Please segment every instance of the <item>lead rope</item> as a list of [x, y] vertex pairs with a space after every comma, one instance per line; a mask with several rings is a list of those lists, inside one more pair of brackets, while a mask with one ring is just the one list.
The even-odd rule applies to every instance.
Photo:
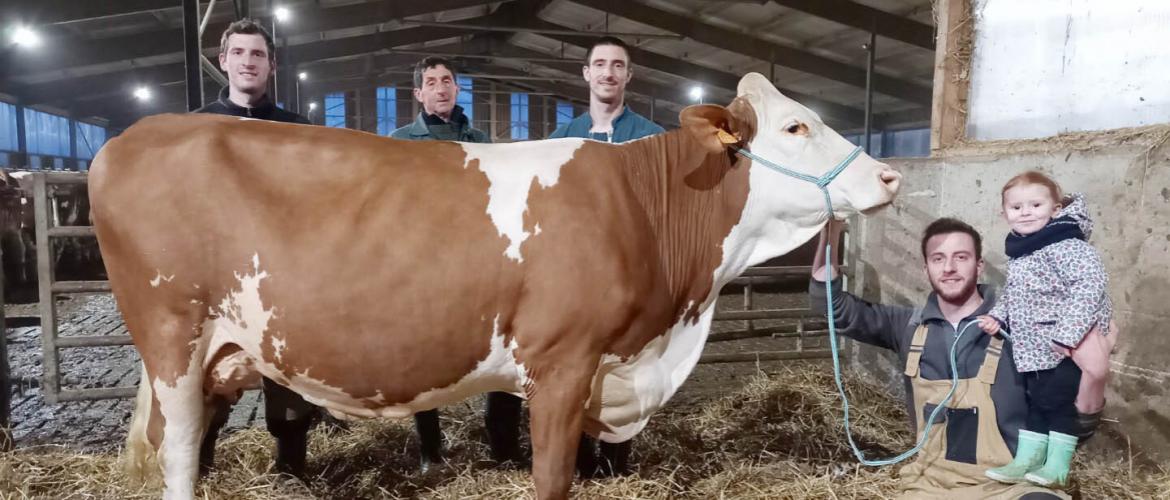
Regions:
[[[947, 406], [958, 387], [957, 359], [956, 350], [959, 340], [971, 325], [978, 324], [975, 320], [970, 321], [958, 331], [949, 351], [949, 357], [952, 376], [952, 385], [946, 395], [930, 414], [923, 433], [913, 448], [892, 458], [884, 459], [867, 459], [855, 442], [851, 431], [850, 418], [850, 405], [843, 385], [835, 323], [835, 311], [832, 288], [832, 258], [831, 243], [826, 241], [825, 253], [828, 276], [826, 283], [826, 296], [828, 325], [835, 383], [842, 400], [846, 436], [853, 453], [862, 464], [869, 466], [880, 466], [897, 464], [915, 455], [925, 446], [933, 425], [942, 409]], [[810, 176], [781, 166], [741, 148], [732, 146], [735, 152], [782, 174], [815, 184], [824, 195], [827, 212], [831, 220], [833, 216], [832, 204], [827, 186], [851, 163], [860, 155], [862, 148], [857, 147], [835, 167], [821, 177]]]

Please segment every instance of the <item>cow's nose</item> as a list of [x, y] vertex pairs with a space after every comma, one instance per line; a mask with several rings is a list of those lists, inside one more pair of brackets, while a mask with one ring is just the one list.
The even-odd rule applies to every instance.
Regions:
[[880, 170], [879, 178], [882, 183], [889, 192], [894, 193], [898, 191], [902, 174], [891, 168], [885, 167]]

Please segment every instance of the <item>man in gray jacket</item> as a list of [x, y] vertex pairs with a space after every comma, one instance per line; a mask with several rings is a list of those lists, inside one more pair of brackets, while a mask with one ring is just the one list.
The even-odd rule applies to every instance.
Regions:
[[[968, 224], [945, 217], [930, 224], [922, 235], [921, 246], [925, 272], [933, 291], [921, 307], [873, 304], [843, 291], [837, 269], [832, 272], [833, 301], [837, 331], [858, 341], [897, 352], [903, 374], [911, 425], [919, 435], [925, 430], [926, 420], [953, 383], [949, 352], [959, 331], [992, 308], [995, 298], [993, 287], [976, 283], [984, 267], [981, 235]], [[961, 397], [953, 398], [939, 414], [926, 445], [914, 461], [899, 472], [904, 498], [964, 498], [1035, 499], [1068, 498], [1061, 494], [1026, 484], [997, 484], [983, 477], [984, 470], [1010, 462], [1027, 415], [1026, 399], [1022, 376], [1013, 368], [1010, 343], [984, 334], [976, 325], [966, 329], [958, 340], [956, 354]], [[841, 225], [832, 220], [821, 233], [809, 287], [810, 305], [816, 312], [826, 312], [826, 268], [823, 250], [826, 241], [838, 242]], [[1087, 423], [1085, 431], [1091, 433], [1096, 423]]]

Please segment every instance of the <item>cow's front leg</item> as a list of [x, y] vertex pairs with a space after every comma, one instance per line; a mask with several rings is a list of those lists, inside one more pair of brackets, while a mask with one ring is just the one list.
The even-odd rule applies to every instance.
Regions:
[[540, 370], [534, 370], [533, 387], [530, 393], [530, 428], [533, 451], [533, 463], [532, 472], [538, 500], [567, 499], [574, 475], [576, 456], [584, 419], [584, 406], [589, 396], [590, 383], [597, 364], [595, 360], [577, 367], [558, 366]]

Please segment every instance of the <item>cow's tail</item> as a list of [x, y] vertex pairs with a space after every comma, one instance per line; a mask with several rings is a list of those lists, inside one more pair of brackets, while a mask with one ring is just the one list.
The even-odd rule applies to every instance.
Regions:
[[161, 484], [162, 475], [156, 448], [150, 442], [147, 431], [153, 408], [152, 408], [154, 397], [148, 375], [143, 364], [141, 371], [134, 412], [127, 435], [127, 440], [122, 459], [124, 472], [132, 483], [138, 485], [156, 485]]

